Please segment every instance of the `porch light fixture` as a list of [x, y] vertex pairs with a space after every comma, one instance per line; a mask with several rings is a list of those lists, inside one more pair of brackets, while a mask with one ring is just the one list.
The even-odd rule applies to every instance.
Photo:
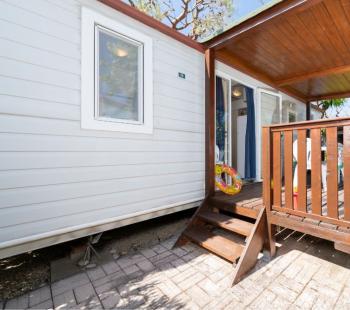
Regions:
[[114, 54], [118, 57], [126, 57], [128, 54], [129, 53], [125, 50], [121, 48], [115, 48], [113, 51]]
[[232, 90], [232, 96], [236, 98], [238, 98], [242, 96], [242, 90], [241, 86], [234, 86]]

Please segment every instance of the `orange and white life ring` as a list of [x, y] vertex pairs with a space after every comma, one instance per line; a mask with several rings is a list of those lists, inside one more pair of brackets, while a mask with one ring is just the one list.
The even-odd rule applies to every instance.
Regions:
[[[215, 183], [217, 188], [223, 192], [229, 195], [234, 195], [240, 192], [242, 188], [243, 184], [242, 180], [240, 176], [236, 171], [235, 169], [227, 165], [223, 164], [216, 164], [215, 169]], [[232, 179], [232, 185], [228, 185], [222, 178], [222, 176], [223, 172], [229, 175]]]

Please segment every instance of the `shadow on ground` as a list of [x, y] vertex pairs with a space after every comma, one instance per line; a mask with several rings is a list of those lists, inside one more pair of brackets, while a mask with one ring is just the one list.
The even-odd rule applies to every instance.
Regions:
[[67, 278], [51, 283], [37, 290], [8, 301], [4, 308], [33, 308], [48, 309], [53, 307], [59, 309], [73, 308], [78, 309], [102, 308], [109, 309], [137, 309], [141, 308], [154, 309], [162, 308], [169, 309], [238, 309], [290, 309], [314, 309], [349, 308], [350, 278], [350, 265], [349, 256], [334, 249], [332, 243], [288, 230], [282, 230], [277, 234], [278, 249], [276, 257], [270, 260], [266, 255], [260, 258], [256, 267], [237, 285], [231, 287], [233, 268], [231, 264], [190, 243], [181, 247], [173, 248], [176, 236], [151, 246], [140, 249], [130, 254], [117, 257], [111, 254], [95, 268], [87, 269]]

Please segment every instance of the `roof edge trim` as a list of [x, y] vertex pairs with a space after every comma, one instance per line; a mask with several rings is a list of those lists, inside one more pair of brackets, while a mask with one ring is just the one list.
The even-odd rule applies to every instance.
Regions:
[[156, 30], [184, 44], [204, 54], [205, 49], [204, 45], [200, 43], [195, 41], [189, 37], [171, 28], [159, 21], [150, 16], [149, 16], [142, 12], [119, 0], [97, 0], [100, 2], [128, 16]]
[[227, 43], [228, 41], [241, 34], [255, 28], [262, 24], [290, 11], [294, 9], [304, 5], [307, 3], [316, 3], [316, 1], [312, 2], [308, 2], [308, 0], [285, 0], [287, 1], [276, 2], [272, 6], [268, 7], [264, 10], [260, 11], [257, 15], [251, 16], [240, 23], [233, 26], [222, 33], [203, 43], [209, 48], [218, 48], [222, 44]]

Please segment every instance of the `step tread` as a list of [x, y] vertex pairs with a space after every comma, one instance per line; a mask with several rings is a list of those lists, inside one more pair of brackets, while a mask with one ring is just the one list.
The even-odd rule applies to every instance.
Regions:
[[338, 242], [334, 242], [334, 248], [339, 251], [341, 251], [345, 253], [350, 254], [350, 244]]
[[216, 254], [234, 263], [241, 255], [243, 251], [244, 246], [233, 241], [218, 235], [213, 234], [204, 227], [196, 226], [197, 227], [192, 227], [185, 230], [184, 235], [192, 241], [207, 249]]
[[252, 219], [256, 219], [258, 215], [260, 208], [262, 205], [260, 202], [257, 207], [251, 208], [250, 208], [236, 204], [227, 202], [218, 202], [220, 201], [214, 199], [210, 199], [208, 205], [212, 208], [217, 208], [223, 211], [226, 211], [235, 214], [247, 217]]
[[199, 213], [199, 217], [207, 222], [208, 222], [217, 226], [244, 236], [249, 236], [251, 233], [254, 226], [255, 225], [249, 222], [228, 216], [222, 214], [209, 211], [203, 211]]

